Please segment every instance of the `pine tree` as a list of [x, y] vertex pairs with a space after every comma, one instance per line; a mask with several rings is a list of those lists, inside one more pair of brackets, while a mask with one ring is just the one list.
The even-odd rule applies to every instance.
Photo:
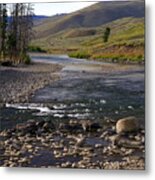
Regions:
[[109, 37], [110, 35], [110, 31], [111, 31], [109, 27], [107, 27], [104, 32], [103, 36], [103, 40], [104, 42], [108, 42]]

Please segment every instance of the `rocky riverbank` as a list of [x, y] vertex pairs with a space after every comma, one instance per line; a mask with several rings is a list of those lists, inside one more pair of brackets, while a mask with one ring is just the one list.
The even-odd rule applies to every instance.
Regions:
[[[49, 57], [29, 66], [11, 67], [4, 67], [0, 66], [0, 95], [1, 121], [0, 142], [0, 166], [11, 167], [50, 167], [73, 168], [117, 169], [134, 169], [143, 170], [145, 167], [145, 151], [144, 108], [144, 103], [143, 68], [139, 67], [119, 66], [108, 64], [102, 66], [91, 64], [91, 65], [79, 63], [75, 60], [66, 59], [58, 57]], [[60, 78], [57, 72], [61, 70], [63, 64], [64, 77], [61, 72], [61, 80], [54, 83], [52, 82]], [[60, 65], [40, 63], [46, 60], [46, 62], [54, 60], [55, 63], [60, 62]], [[33, 93], [38, 89], [48, 84], [47, 89], [44, 94], [46, 87], [41, 89], [41, 93]], [[38, 97], [44, 97], [44, 99], [34, 101], [34, 94]], [[142, 126], [137, 125], [137, 118], [139, 118]], [[48, 102], [53, 104], [47, 106], [43, 104]], [[137, 117], [121, 118], [132, 115]], [[39, 106], [38, 102], [44, 105]], [[35, 105], [31, 106], [30, 102]], [[116, 123], [119, 118], [121, 119]]]
[[[0, 158], [0, 165], [7, 167], [50, 167], [73, 168], [84, 168], [107, 169], [134, 169], [143, 170], [145, 167], [145, 148], [144, 144], [145, 130], [140, 128], [132, 132], [132, 128], [125, 130], [124, 120], [117, 123], [113, 120], [106, 118], [104, 126], [97, 122], [86, 120], [71, 120], [67, 123], [61, 123], [57, 125], [50, 121], [40, 121], [30, 120], [25, 123], [16, 125], [14, 128], [7, 130], [1, 131], [0, 136], [1, 141], [0, 150], [1, 157]], [[121, 125], [123, 127], [121, 133], [116, 133]], [[131, 119], [135, 119], [130, 117], [125, 120], [132, 124]]]
[[57, 75], [56, 72], [60, 71], [62, 67], [61, 65], [53, 64], [41, 63], [37, 62], [32, 64], [28, 66], [25, 65], [17, 67], [6, 67], [0, 66], [0, 103], [8, 103], [29, 102], [29, 97], [33, 95], [33, 94], [37, 89], [41, 88], [50, 83], [58, 79], [59, 79], [58, 73]]

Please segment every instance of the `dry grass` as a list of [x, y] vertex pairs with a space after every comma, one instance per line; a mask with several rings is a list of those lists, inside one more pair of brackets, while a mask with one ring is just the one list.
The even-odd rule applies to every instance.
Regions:
[[[139, 61], [143, 62], [144, 58], [144, 44], [145, 46], [144, 37], [144, 18], [123, 18], [95, 28], [81, 28], [73, 29], [71, 28], [57, 33], [53, 35], [48, 36], [48, 38], [37, 39], [32, 42], [32, 45], [39, 46], [43, 49], [47, 50], [47, 52], [55, 54], [59, 54], [63, 53], [68, 54], [73, 57], [82, 58], [87, 58], [104, 60], [121, 61], [135, 61], [139, 62]], [[103, 32], [106, 27], [111, 27], [111, 32], [109, 40], [106, 44], [103, 41]], [[93, 32], [92, 31], [96, 34], [89, 34]]]

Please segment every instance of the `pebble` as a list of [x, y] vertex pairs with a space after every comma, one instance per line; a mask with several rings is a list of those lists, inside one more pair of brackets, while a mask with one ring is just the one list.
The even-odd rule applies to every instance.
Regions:
[[17, 161], [20, 163], [29, 163], [30, 160], [26, 158], [23, 158]]
[[137, 134], [139, 135], [136, 135], [134, 138], [136, 139], [134, 140], [141, 141], [142, 138], [141, 135]]
[[104, 146], [101, 144], [95, 144], [95, 148], [100, 148]]
[[[106, 130], [101, 129], [102, 133], [97, 130], [87, 129], [86, 127], [85, 131], [82, 129], [78, 131], [74, 132], [66, 131], [65, 132], [58, 128], [58, 130], [53, 129], [51, 133], [49, 129], [51, 122], [44, 121], [36, 122], [32, 120], [28, 122], [28, 125], [21, 126], [21, 131], [23, 127], [25, 130], [24, 134], [20, 137], [16, 131], [16, 128], [8, 131], [2, 132], [0, 134], [14, 134], [10, 137], [6, 135], [5, 140], [1, 141], [1, 143], [5, 147], [2, 149], [4, 156], [3, 166], [7, 166], [12, 167], [22, 166], [26, 167], [31, 162], [33, 158], [39, 158], [43, 150], [50, 152], [52, 152], [56, 162], [53, 166], [58, 167], [86, 168], [107, 169], [143, 169], [145, 164], [144, 163], [144, 159], [140, 158], [133, 158], [134, 153], [136, 152], [136, 147], [144, 156], [145, 149], [144, 144], [145, 138], [144, 140], [145, 131], [142, 133], [139, 131], [135, 133], [131, 133], [124, 135], [120, 133], [116, 134], [116, 133], [113, 127], [105, 129]], [[87, 138], [91, 138], [95, 137], [99, 142], [89, 145], [86, 143]], [[30, 130], [34, 125], [39, 124], [38, 125], [35, 131], [30, 131], [26, 132], [27, 127]], [[74, 126], [75, 124], [84, 122], [84, 120], [80, 121], [70, 121], [69, 123]], [[100, 143], [100, 139], [101, 140], [107, 142], [106, 146]], [[72, 158], [72, 162], [68, 161], [68, 157]], [[37, 134], [39, 128], [40, 130], [41, 134]], [[119, 156], [119, 161], [114, 158]], [[47, 131], [43, 131], [41, 129], [46, 129]], [[33, 167], [38, 166], [34, 164]], [[64, 162], [62, 164], [62, 158]], [[73, 160], [75, 157], [75, 161]]]
[[29, 144], [25, 146], [27, 149], [32, 149], [33, 146]]
[[10, 147], [16, 149], [16, 150], [20, 150], [21, 148], [19, 145], [14, 143], [15, 144], [11, 144]]
[[112, 136], [109, 136], [108, 139], [109, 140], [113, 143], [111, 144], [114, 145], [118, 144], [119, 140], [120, 142], [121, 136], [117, 134], [116, 134]]
[[131, 155], [134, 151], [133, 149], [129, 149], [129, 150], [126, 149], [125, 153], [126, 157], [127, 155]]
[[108, 136], [108, 131], [104, 131], [100, 136], [100, 138], [104, 138], [103, 139]]

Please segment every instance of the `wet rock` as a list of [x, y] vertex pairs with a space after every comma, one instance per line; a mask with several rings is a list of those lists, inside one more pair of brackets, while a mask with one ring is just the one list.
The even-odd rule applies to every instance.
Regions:
[[129, 148], [139, 148], [139, 147], [141, 144], [141, 142], [133, 140], [127, 139], [129, 138], [120, 137], [118, 141], [117, 140], [117, 145]]
[[130, 132], [137, 131], [139, 128], [139, 123], [136, 117], [132, 116], [131, 117], [127, 117], [122, 119], [119, 119], [116, 124], [116, 131], [118, 134]]
[[39, 128], [40, 126], [42, 128], [45, 122], [43, 119], [42, 121], [40, 121], [36, 122], [36, 126]]
[[16, 131], [16, 129], [14, 128], [6, 130], [5, 129], [2, 133], [1, 131], [1, 136], [9, 138], [11, 138]]
[[14, 143], [10, 145], [10, 148], [17, 149], [15, 150], [20, 150], [22, 148], [17, 144]]
[[32, 120], [27, 123], [26, 124], [26, 129], [27, 133], [34, 134], [36, 133], [38, 127], [36, 126], [36, 122], [33, 120]]
[[89, 131], [89, 132], [93, 131], [97, 131], [97, 130], [102, 128], [100, 124], [97, 122], [93, 122], [89, 120], [81, 120], [80, 122], [84, 131]]
[[29, 144], [27, 145], [26, 146], [27, 149], [32, 149], [33, 146]]
[[112, 136], [107, 137], [109, 138], [107, 139], [111, 141], [113, 145], [117, 145], [121, 138], [121, 136], [117, 134], [116, 134]]
[[35, 123], [35, 120], [31, 120], [27, 121], [27, 123], [23, 123], [16, 125], [16, 131], [22, 135], [24, 135], [28, 133], [33, 134], [35, 134], [35, 132], [37, 129], [37, 127]]
[[104, 146], [101, 144], [95, 144], [95, 148], [102, 148]]
[[55, 126], [52, 122], [48, 121], [49, 122], [45, 122], [42, 127], [46, 132], [49, 131], [47, 132], [52, 132], [53, 129], [55, 129]]
[[145, 142], [145, 138], [146, 137], [142, 136], [141, 141], [144, 145]]
[[67, 161], [67, 162], [61, 164], [62, 169], [63, 168], [66, 168], [71, 167], [72, 163], [71, 165], [71, 162]]
[[125, 153], [126, 157], [127, 155], [131, 155], [134, 151], [134, 149], [126, 149]]
[[108, 135], [109, 137], [109, 132], [107, 130], [103, 132], [100, 136], [100, 138], [105, 139]]
[[77, 164], [75, 162], [71, 164], [72, 169], [73, 168], [76, 168], [77, 166]]
[[85, 136], [82, 134], [77, 135], [79, 136], [75, 136], [69, 135], [68, 138], [70, 139], [72, 139], [76, 142], [74, 143], [76, 147], [81, 146], [83, 146], [85, 142]]
[[82, 129], [81, 125], [79, 123], [77, 124], [73, 123], [75, 124], [69, 124], [65, 123], [67, 124], [62, 123], [59, 125], [59, 129], [62, 131], [71, 132], [75, 132], [83, 130]]
[[144, 137], [140, 134], [139, 134], [135, 136], [134, 135], [134, 139], [137, 141], [142, 141], [142, 137]]
[[27, 122], [27, 124], [35, 125], [36, 123], [37, 122], [33, 119], [29, 119]]
[[22, 163], [29, 163], [31, 161], [27, 158], [22, 158], [17, 162]]
[[4, 144], [7, 145], [12, 145], [12, 140], [8, 139], [4, 141]]
[[95, 122], [93, 123], [91, 123], [90, 127], [90, 131], [95, 131], [102, 128], [102, 127], [99, 123]]
[[[144, 169], [144, 159], [122, 159], [125, 157], [133, 156], [140, 152], [141, 154], [137, 156], [143, 156], [145, 150], [144, 143], [144, 139], [145, 131], [143, 134], [141, 130], [137, 132], [121, 134], [121, 133], [116, 134], [115, 130], [113, 129], [111, 123], [104, 131], [102, 128], [98, 123], [94, 125], [94, 122], [87, 120], [72, 120], [67, 123], [62, 123], [64, 127], [68, 126], [73, 130], [71, 131], [69, 130], [53, 129], [51, 133], [50, 121], [42, 121], [38, 122], [30, 121], [15, 128], [11, 132], [12, 135], [11, 138], [5, 137], [2, 136], [3, 151], [4, 159], [2, 164], [5, 165], [14, 167], [15, 166], [29, 166], [30, 161], [34, 167], [38, 165], [32, 163], [34, 158], [38, 158], [45, 150], [50, 152], [55, 160], [55, 164], [51, 166], [68, 167], [93, 168], [122, 169], [133, 169], [131, 168]], [[94, 136], [96, 141], [92, 144], [88, 144], [87, 141], [89, 139], [93, 141]], [[23, 129], [26, 133], [22, 136], [18, 136]], [[36, 127], [34, 135], [30, 129], [35, 126]], [[107, 144], [103, 146], [101, 137]], [[102, 133], [97, 130], [99, 126], [101, 127]], [[77, 127], [80, 128], [76, 131], [73, 129]], [[31, 131], [27, 132], [27, 127]], [[71, 157], [72, 162], [69, 161]], [[99, 125], [98, 127], [95, 125]], [[1, 133], [2, 135], [5, 133]]]

